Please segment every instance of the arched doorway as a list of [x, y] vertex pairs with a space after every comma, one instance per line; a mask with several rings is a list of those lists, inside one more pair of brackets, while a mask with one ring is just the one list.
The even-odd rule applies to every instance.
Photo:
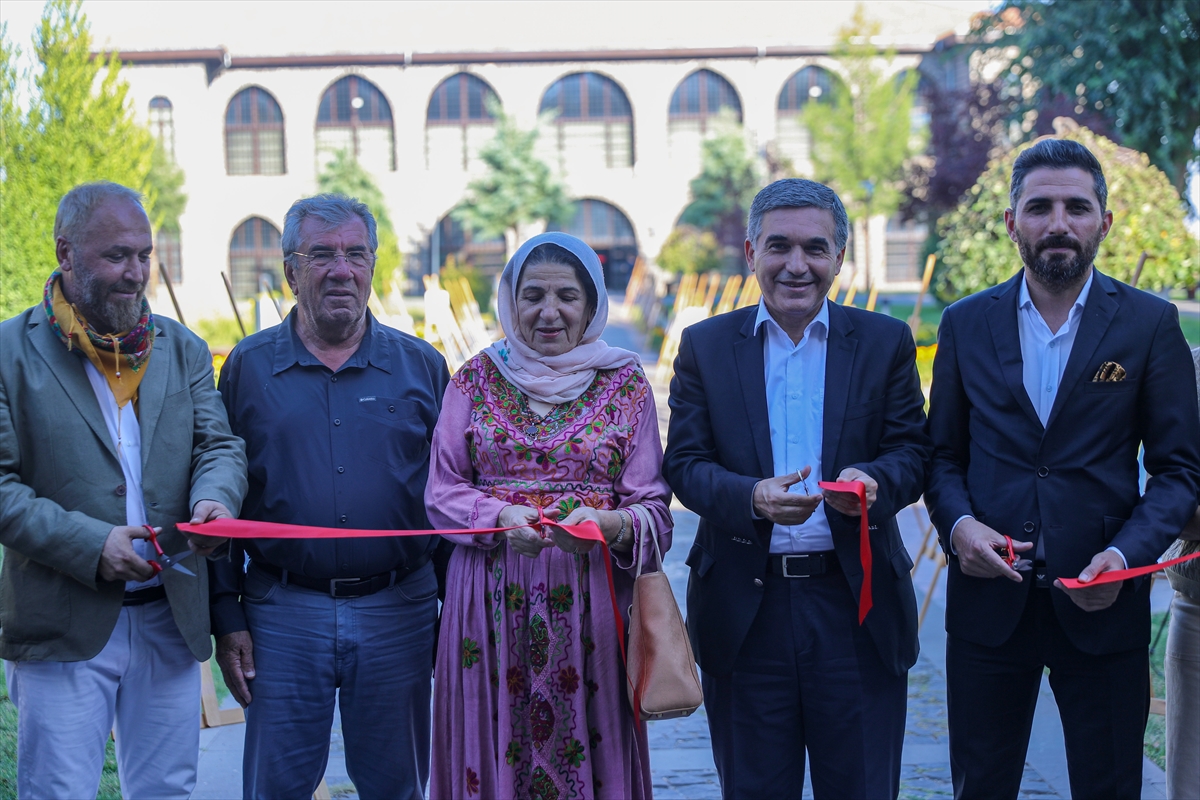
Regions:
[[580, 238], [597, 252], [604, 270], [606, 287], [611, 291], [624, 291], [638, 255], [638, 246], [633, 227], [625, 214], [613, 205], [599, 199], [584, 199], [575, 202], [575, 212], [570, 222], [564, 226], [551, 224], [547, 230], [565, 232]]

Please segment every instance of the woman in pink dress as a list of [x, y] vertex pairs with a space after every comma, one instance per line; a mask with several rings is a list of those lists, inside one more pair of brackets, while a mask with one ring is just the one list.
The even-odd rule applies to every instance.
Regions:
[[507, 533], [449, 536], [457, 545], [449, 563], [435, 676], [431, 799], [440, 800], [480, 798], [650, 798], [652, 789], [645, 729], [635, 727], [629, 704], [602, 550], [553, 528], [536, 525], [540, 512], [565, 524], [595, 521], [609, 543], [618, 604], [624, 616], [631, 600], [635, 547], [653, 564], [653, 536], [664, 552], [670, 547], [669, 489], [660, 475], [662, 452], [652, 391], [636, 355], [599, 340], [607, 319], [608, 305], [599, 258], [583, 241], [563, 233], [547, 233], [527, 241], [509, 261], [500, 279], [498, 315], [507, 337], [467, 362], [449, 384], [434, 436], [426, 503], [431, 522], [442, 529], [523, 526]]

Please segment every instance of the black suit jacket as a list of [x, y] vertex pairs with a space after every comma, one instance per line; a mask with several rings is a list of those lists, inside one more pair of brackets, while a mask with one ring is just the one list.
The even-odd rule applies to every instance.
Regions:
[[[1063, 377], [1045, 428], [1040, 422], [1024, 388], [1018, 322], [1019, 273], [1006, 283], [959, 301], [947, 309], [941, 322], [928, 421], [935, 452], [926, 499], [945, 550], [955, 521], [968, 514], [1003, 534], [1034, 543], [1042, 536], [1049, 578], [1076, 577], [1095, 555], [1111, 545], [1122, 551], [1131, 568], [1152, 563], [1165, 551], [1194, 512], [1200, 480], [1200, 433], [1190, 354], [1173, 305], [1096, 272]], [[1020, 618], [1032, 583], [964, 576], [956, 557], [950, 556], [946, 626], [949, 633], [986, 646], [997, 647], [1011, 636]], [[1115, 603], [1106, 610], [1088, 613], [1078, 608], [1063, 591], [1051, 589], [1056, 614], [1070, 640], [1085, 653], [1104, 654], [1144, 647], [1149, 641], [1149, 579], [1127, 581]], [[1098, 369], [1110, 360], [1125, 368], [1127, 378], [1118, 382], [1093, 382]], [[1143, 442], [1149, 479], [1144, 496], [1139, 497], [1138, 448]]]
[[[700, 668], [714, 675], [728, 674], [760, 605], [773, 523], [751, 518], [753, 488], [759, 479], [774, 476], [764, 372], [765, 329], [753, 334], [757, 305], [699, 322], [684, 331], [670, 391], [671, 416], [663, 473], [682, 503], [701, 516], [695, 543], [685, 562], [691, 567], [687, 597], [689, 633]], [[908, 326], [887, 316], [829, 304], [822, 455], [822, 480], [833, 480], [846, 467], [857, 467], [879, 482], [877, 498], [868, 515], [871, 529], [873, 608], [864, 621], [886, 666], [899, 675], [915, 662], [918, 651], [915, 597], [910, 576], [912, 561], [902, 543], [894, 515], [920, 497], [930, 450], [924, 430], [924, 402], [915, 365], [915, 348]], [[841, 566], [857, 599], [863, 576], [859, 553], [859, 520], [825, 507]]]

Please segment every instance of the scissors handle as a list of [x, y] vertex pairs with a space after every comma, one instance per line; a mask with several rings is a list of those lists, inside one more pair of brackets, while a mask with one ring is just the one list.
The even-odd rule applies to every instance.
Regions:
[[[149, 534], [148, 538], [154, 549], [158, 557], [161, 559], [165, 557], [165, 553], [161, 547], [157, 539], [157, 533], [152, 526], [147, 524], [142, 526]], [[158, 560], [148, 559], [148, 563], [153, 567], [156, 575], [162, 571], [163, 567]]]

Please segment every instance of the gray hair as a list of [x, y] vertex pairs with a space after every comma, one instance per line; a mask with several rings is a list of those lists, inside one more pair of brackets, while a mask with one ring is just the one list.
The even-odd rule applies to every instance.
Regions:
[[357, 218], [361, 219], [366, 226], [370, 251], [375, 252], [378, 246], [377, 229], [376, 221], [368, 206], [357, 199], [340, 194], [326, 193], [298, 200], [286, 212], [281, 242], [285, 262], [292, 257], [292, 253], [297, 252], [302, 245], [300, 237], [300, 228], [305, 219], [314, 218], [325, 224], [327, 228], [335, 227]]
[[56, 239], [61, 238], [73, 243], [86, 228], [95, 209], [110, 199], [121, 199], [133, 203], [145, 214], [144, 199], [141, 193], [125, 186], [109, 181], [99, 181], [77, 185], [62, 197], [58, 206], [54, 226], [54, 235]]
[[755, 246], [762, 229], [762, 218], [767, 212], [781, 208], [798, 208], [813, 207], [831, 212], [835, 225], [835, 250], [840, 251], [845, 247], [849, 236], [849, 223], [846, 211], [838, 195], [829, 187], [807, 179], [787, 178], [773, 182], [758, 193], [751, 204], [747, 228], [747, 238]]
[[1101, 164], [1092, 152], [1083, 145], [1072, 140], [1047, 138], [1026, 149], [1018, 156], [1013, 165], [1010, 188], [1010, 206], [1016, 211], [1028, 173], [1039, 168], [1060, 169], [1078, 168], [1092, 175], [1095, 191], [1102, 214], [1106, 209], [1108, 191], [1105, 178]]

